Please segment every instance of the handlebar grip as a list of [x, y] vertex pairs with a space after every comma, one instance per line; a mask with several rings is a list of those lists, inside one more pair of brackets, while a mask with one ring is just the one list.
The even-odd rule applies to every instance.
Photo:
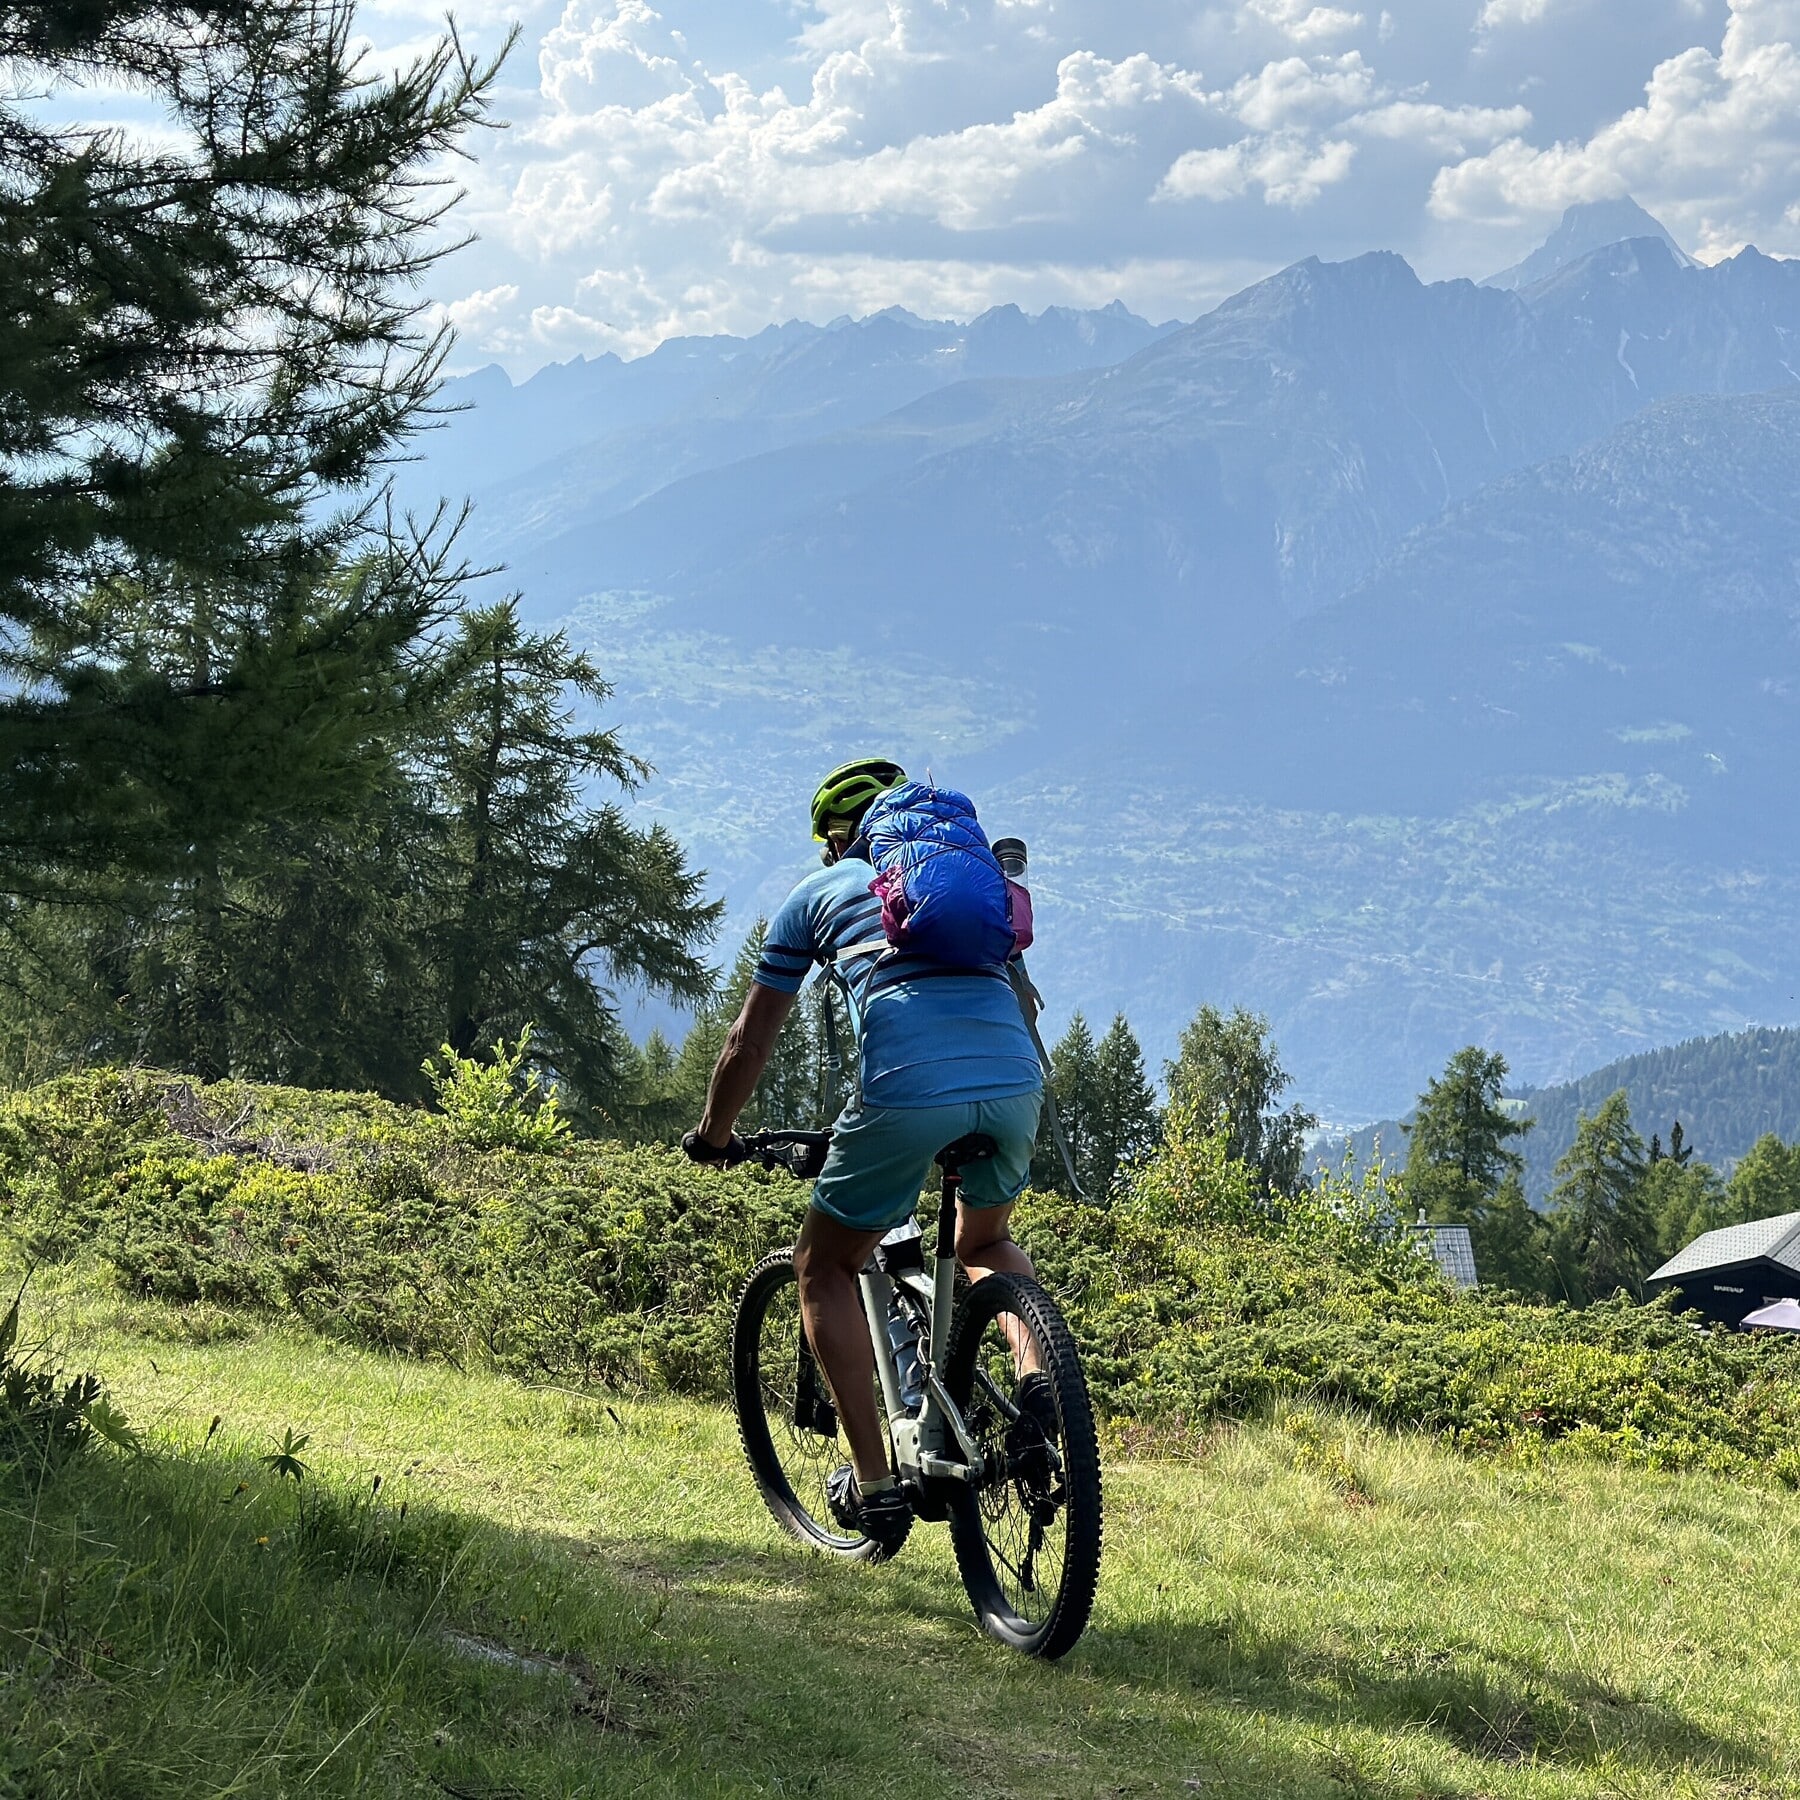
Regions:
[[682, 1140], [682, 1149], [690, 1160], [702, 1166], [729, 1167], [735, 1166], [747, 1160], [750, 1152], [743, 1139], [733, 1132], [725, 1147], [715, 1146], [704, 1140], [697, 1130], [686, 1133]]

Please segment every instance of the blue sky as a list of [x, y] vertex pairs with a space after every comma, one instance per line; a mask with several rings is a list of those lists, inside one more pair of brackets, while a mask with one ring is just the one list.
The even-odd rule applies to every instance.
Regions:
[[[828, 318], [899, 303], [926, 314], [966, 316], [991, 304], [1127, 304], [1153, 318], [1191, 317], [1248, 282], [1301, 257], [1397, 248], [1428, 278], [1492, 273], [1535, 245], [1570, 202], [1630, 192], [1707, 261], [1753, 241], [1770, 254], [1800, 254], [1800, 0], [945, 0], [466, 0], [454, 10], [466, 37], [487, 48], [520, 23], [498, 110], [512, 125], [477, 142], [460, 219], [481, 240], [440, 267], [432, 292], [462, 333], [458, 366], [499, 359], [516, 373], [579, 353], [637, 354], [676, 332], [751, 331], [784, 317]], [[417, 0], [362, 0], [358, 19], [385, 58], [441, 29], [442, 7]]]

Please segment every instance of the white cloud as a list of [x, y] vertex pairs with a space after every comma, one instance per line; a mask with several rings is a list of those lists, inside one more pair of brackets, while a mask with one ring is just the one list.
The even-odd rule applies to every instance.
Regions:
[[539, 50], [540, 90], [553, 107], [568, 114], [608, 107], [642, 105], [688, 90], [692, 84], [677, 55], [670, 54], [673, 34], [662, 29], [662, 18], [643, 0], [612, 0], [611, 4], [584, 4], [582, 0], [570, 0], [558, 24], [544, 38]]
[[1355, 151], [1347, 140], [1328, 140], [1316, 143], [1293, 132], [1247, 138], [1221, 148], [1187, 152], [1170, 167], [1157, 192], [1160, 198], [1221, 201], [1241, 197], [1256, 187], [1271, 206], [1302, 207], [1317, 199], [1325, 187], [1341, 181], [1349, 174]]
[[1311, 0], [1247, 0], [1245, 14], [1274, 27], [1295, 44], [1308, 44], [1340, 37], [1361, 27], [1364, 21], [1364, 14], [1336, 7], [1311, 4]]
[[1348, 129], [1364, 137], [1387, 139], [1423, 145], [1440, 155], [1460, 154], [1473, 144], [1491, 144], [1525, 130], [1533, 121], [1529, 109], [1522, 106], [1495, 108], [1472, 106], [1451, 107], [1415, 100], [1396, 100], [1363, 112], [1346, 121]]
[[1514, 135], [1486, 152], [1442, 169], [1433, 181], [1429, 209], [1440, 219], [1503, 223], [1554, 216], [1569, 203], [1632, 193], [1702, 255], [1754, 238], [1769, 248], [1800, 248], [1788, 217], [1800, 166], [1800, 0], [1733, 0], [1719, 51], [1694, 47], [1658, 64], [1646, 85], [1644, 102], [1584, 139], [1537, 147]]
[[[1724, 44], [1694, 51], [1693, 0], [1635, 0], [1630, 30], [1591, 0], [1489, 0], [1393, 15], [1347, 0], [861, 0], [516, 0], [526, 28], [496, 102], [514, 129], [478, 138], [460, 223], [481, 238], [432, 277], [471, 342], [517, 367], [601, 345], [629, 354], [680, 331], [752, 331], [774, 319], [872, 310], [895, 301], [934, 314], [977, 312], [990, 304], [1100, 304], [1116, 296], [1156, 316], [1189, 315], [1255, 277], [1308, 254], [1338, 257], [1381, 243], [1403, 251], [1426, 273], [1479, 272], [1515, 259], [1569, 199], [1630, 189], [1704, 255], [1753, 237], [1766, 248], [1800, 247], [1792, 66], [1799, 0], [1738, 0]], [[409, 41], [434, 25], [429, 0], [362, 0], [368, 29]], [[474, 12], [490, 46], [510, 3], [475, 0]]]
[[1242, 76], [1222, 98], [1236, 118], [1256, 131], [1267, 131], [1316, 117], [1337, 115], [1366, 106], [1376, 93], [1375, 75], [1356, 51], [1337, 58], [1309, 61], [1298, 56], [1266, 64], [1253, 74]]
[[1478, 26], [1483, 30], [1503, 29], [1509, 26], [1527, 26], [1537, 23], [1548, 15], [1559, 0], [1486, 0], [1478, 19]]
[[[666, 220], [738, 219], [756, 228], [806, 218], [908, 215], [926, 218], [951, 231], [966, 231], [1064, 215], [1077, 194], [1069, 185], [1071, 170], [1090, 156], [1133, 155], [1144, 114], [1167, 103], [1195, 110], [1204, 97], [1198, 77], [1141, 54], [1116, 62], [1082, 51], [1060, 60], [1052, 98], [1007, 120], [977, 122], [950, 132], [915, 136], [899, 143], [865, 147], [867, 114], [879, 71], [861, 51], [835, 50], [815, 69], [809, 98], [795, 103], [778, 87], [759, 94], [737, 76], [720, 76], [638, 108], [608, 105], [581, 114], [566, 106], [562, 63], [546, 70], [546, 92], [559, 108], [540, 135], [562, 147], [604, 141], [613, 161], [649, 178], [640, 211]], [[511, 212], [533, 235], [558, 235], [561, 223], [540, 216], [563, 208], [567, 176], [541, 191], [515, 187]]]
[[520, 297], [520, 289], [516, 284], [509, 283], [476, 291], [434, 309], [436, 321], [450, 324], [464, 344], [486, 349], [499, 349], [504, 346], [494, 340], [505, 322], [513, 316]]

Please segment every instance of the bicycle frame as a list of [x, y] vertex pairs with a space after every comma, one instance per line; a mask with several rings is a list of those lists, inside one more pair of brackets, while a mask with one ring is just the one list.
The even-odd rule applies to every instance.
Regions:
[[[960, 1176], [954, 1171], [944, 1172], [933, 1271], [902, 1269], [890, 1275], [873, 1259], [859, 1277], [865, 1315], [888, 1420], [896, 1473], [902, 1484], [922, 1489], [932, 1481], [953, 1481], [979, 1488], [990, 1472], [964, 1417], [943, 1384], [953, 1311], [957, 1259], [954, 1246]], [[925, 1391], [916, 1415], [907, 1413], [903, 1405], [898, 1365], [885, 1328], [895, 1287], [903, 1289], [921, 1305], [929, 1322], [929, 1340], [918, 1345]], [[977, 1374], [984, 1391], [1011, 1424], [1019, 1418], [1018, 1409], [983, 1371]]]
[[[933, 1268], [885, 1270], [880, 1253], [889, 1246], [886, 1238], [859, 1278], [864, 1313], [888, 1421], [895, 1471], [900, 1481], [922, 1495], [932, 1482], [952, 1481], [979, 1489], [995, 1474], [943, 1382], [954, 1310], [955, 1232], [961, 1177], [957, 1169], [944, 1169]], [[920, 1305], [929, 1323], [929, 1337], [918, 1346], [925, 1392], [916, 1413], [908, 1413], [903, 1406], [898, 1365], [885, 1327], [896, 1286]], [[768, 1167], [780, 1166], [801, 1179], [819, 1173], [830, 1138], [830, 1132], [765, 1131], [746, 1141], [745, 1149]], [[984, 1370], [976, 1370], [976, 1382], [1010, 1426], [1020, 1418], [1019, 1409]], [[1061, 1453], [1052, 1445], [1045, 1447], [1054, 1470], [1062, 1467]]]

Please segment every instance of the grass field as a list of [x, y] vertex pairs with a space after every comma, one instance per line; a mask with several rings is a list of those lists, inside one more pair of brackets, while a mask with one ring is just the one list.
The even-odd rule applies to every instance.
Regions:
[[[32, 1317], [72, 1366], [99, 1368], [147, 1440], [144, 1458], [101, 1449], [37, 1492], [7, 1491], [0, 1546], [0, 1796], [445, 1795], [470, 1797], [726, 1793], [1031, 1796], [1687, 1796], [1755, 1800], [1800, 1794], [1799, 1499], [1789, 1493], [1577, 1465], [1505, 1470], [1454, 1458], [1429, 1445], [1306, 1417], [1239, 1429], [1173, 1458], [1109, 1456], [1107, 1569], [1090, 1633], [1061, 1666], [1038, 1667], [989, 1644], [974, 1628], [940, 1529], [920, 1529], [900, 1563], [875, 1571], [818, 1560], [776, 1535], [752, 1493], [728, 1414], [690, 1403], [593, 1399], [364, 1353], [219, 1314], [130, 1307], [78, 1283], [37, 1289]], [[284, 1480], [260, 1460], [289, 1429], [306, 1435], [304, 1479]]]

